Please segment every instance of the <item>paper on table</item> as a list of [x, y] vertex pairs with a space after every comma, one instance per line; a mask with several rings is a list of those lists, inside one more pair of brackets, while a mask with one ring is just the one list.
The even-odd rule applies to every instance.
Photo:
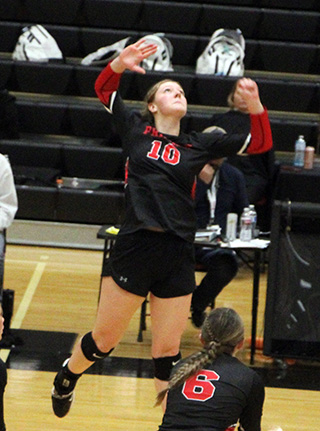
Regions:
[[262, 249], [267, 248], [270, 243], [270, 240], [266, 240], [257, 238], [250, 241], [241, 241], [240, 239], [236, 239], [233, 241], [227, 242], [223, 242], [219, 245], [222, 247], [231, 248], [257, 248]]
[[218, 226], [220, 225], [213, 225], [206, 229], [198, 229], [195, 235], [195, 241], [200, 241], [198, 242], [205, 241], [210, 241], [217, 237], [221, 232], [221, 228]]

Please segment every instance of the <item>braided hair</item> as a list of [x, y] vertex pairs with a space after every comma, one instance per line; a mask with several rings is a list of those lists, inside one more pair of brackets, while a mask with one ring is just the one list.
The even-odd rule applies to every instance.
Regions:
[[158, 393], [155, 405], [160, 405], [168, 391], [182, 385], [188, 378], [195, 374], [206, 365], [213, 362], [217, 357], [224, 353], [231, 354], [234, 352], [235, 348], [244, 338], [244, 327], [243, 322], [239, 315], [233, 309], [222, 307], [211, 311], [204, 321], [201, 331], [201, 335], [204, 345], [203, 349], [191, 355], [183, 361], [182, 365], [174, 372], [169, 381], [167, 388]]

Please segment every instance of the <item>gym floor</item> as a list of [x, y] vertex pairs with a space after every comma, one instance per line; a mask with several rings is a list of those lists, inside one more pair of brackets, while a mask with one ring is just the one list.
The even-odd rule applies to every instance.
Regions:
[[[8, 431], [33, 431], [45, 428], [49, 431], [64, 430], [134, 430], [139, 431], [156, 430], [162, 416], [161, 409], [153, 408], [155, 393], [152, 378], [152, 364], [150, 358], [150, 346], [151, 342], [150, 323], [148, 316], [142, 342], [137, 341], [140, 311], [135, 314], [123, 339], [110, 357], [90, 368], [81, 379], [77, 387], [76, 400], [68, 416], [62, 419], [55, 418], [51, 410], [50, 393], [54, 376], [64, 359], [69, 356], [78, 337], [90, 330], [94, 321], [99, 290], [102, 255], [100, 251], [8, 245], [5, 268], [5, 288], [15, 290], [14, 314], [11, 323], [11, 332], [16, 344], [9, 349], [2, 349], [0, 355], [8, 367], [8, 383], [5, 395], [5, 417]], [[262, 429], [266, 430], [276, 425], [287, 431], [309, 430], [318, 427], [320, 394], [319, 390], [320, 372], [319, 363], [312, 361], [278, 361], [266, 356], [258, 349], [256, 353], [254, 367], [262, 376], [267, 387]], [[236, 277], [217, 298], [216, 305], [234, 307], [243, 317], [248, 339], [251, 326], [252, 272], [244, 264]], [[181, 345], [182, 356], [186, 356], [199, 348], [198, 331], [189, 320]], [[261, 274], [257, 333], [258, 339], [262, 339], [266, 286], [266, 273]], [[250, 348], [248, 341], [239, 356], [249, 366]], [[204, 276], [197, 272], [197, 277]]]

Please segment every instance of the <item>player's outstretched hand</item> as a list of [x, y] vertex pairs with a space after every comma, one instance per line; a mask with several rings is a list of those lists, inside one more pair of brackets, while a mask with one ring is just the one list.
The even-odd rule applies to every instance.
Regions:
[[141, 62], [157, 51], [157, 44], [146, 44], [144, 38], [135, 43], [127, 46], [111, 63], [111, 67], [113, 71], [117, 73], [122, 73], [125, 69], [140, 73], [145, 74], [145, 71], [140, 65]]
[[238, 90], [241, 96], [247, 103], [248, 109], [251, 114], [257, 114], [262, 113], [264, 109], [261, 103], [260, 99], [258, 86], [255, 81], [249, 78], [241, 78], [238, 84]]

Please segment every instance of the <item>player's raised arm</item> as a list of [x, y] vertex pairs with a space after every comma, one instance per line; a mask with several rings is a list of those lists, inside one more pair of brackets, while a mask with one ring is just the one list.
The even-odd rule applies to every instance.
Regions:
[[143, 39], [128, 46], [112, 61], [105, 67], [99, 75], [95, 83], [95, 90], [98, 97], [103, 104], [107, 107], [109, 106], [111, 94], [117, 90], [120, 82], [121, 75], [126, 69], [144, 74], [145, 70], [139, 65], [144, 59], [155, 53], [157, 49], [157, 45], [153, 44], [146, 44]]
[[263, 106], [260, 99], [258, 86], [254, 80], [247, 78], [243, 78], [239, 80], [238, 87], [238, 91], [241, 96], [245, 101], [247, 105], [248, 110], [250, 114], [261, 114], [264, 110]]
[[239, 80], [238, 87], [240, 95], [245, 101], [250, 115], [251, 125], [251, 138], [250, 143], [246, 150], [247, 153], [252, 154], [258, 154], [270, 151], [273, 145], [273, 142], [271, 129], [267, 111], [261, 102], [257, 83], [251, 79], [247, 78], [243, 78]]
[[157, 44], [146, 44], [144, 38], [135, 43], [128, 46], [112, 61], [110, 65], [112, 70], [116, 73], [123, 73], [126, 69], [129, 70], [140, 73], [145, 74], [145, 70], [139, 65], [142, 61], [157, 51]]

